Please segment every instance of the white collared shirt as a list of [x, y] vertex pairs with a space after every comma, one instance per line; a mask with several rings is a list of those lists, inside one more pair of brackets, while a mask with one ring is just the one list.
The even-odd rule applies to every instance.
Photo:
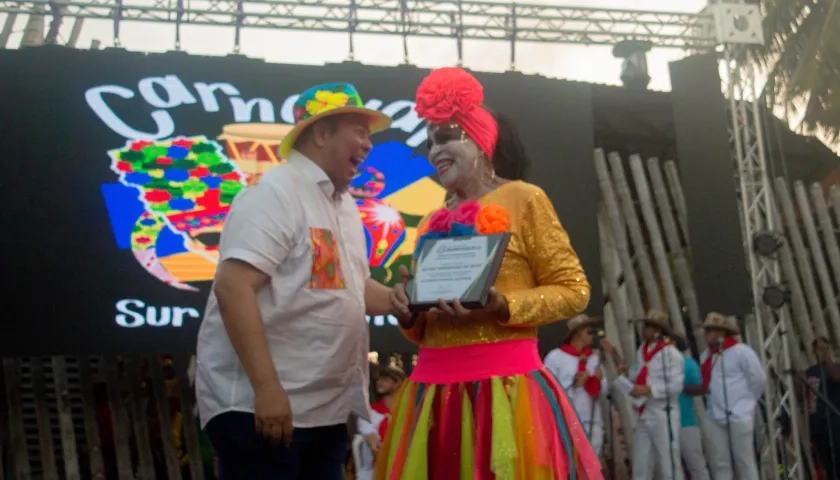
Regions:
[[[717, 421], [725, 421], [727, 406], [733, 415], [729, 419], [752, 424], [756, 405], [764, 391], [766, 383], [766, 375], [757, 355], [753, 349], [741, 342], [726, 349], [719, 355], [712, 358], [712, 365], [707, 397], [707, 406], [706, 415], [710, 418]], [[701, 355], [700, 362], [701, 366], [709, 355], [708, 348]]]
[[[672, 412], [679, 412], [678, 405], [678, 400], [684, 386], [684, 355], [672, 344], [668, 344], [652, 357], [647, 364], [647, 370], [646, 385], [650, 387], [651, 391], [645, 403], [645, 411], [670, 406]], [[635, 381], [636, 377], [644, 364], [643, 351], [643, 346], [637, 350], [637, 360], [631, 380]], [[649, 348], [653, 348], [655, 344], [651, 344]]]
[[[364, 286], [370, 275], [362, 224], [353, 198], [346, 192], [336, 192], [332, 183], [321, 168], [297, 151], [293, 151], [286, 162], [265, 173], [257, 185], [249, 186], [237, 196], [227, 217], [220, 243], [220, 260], [237, 259], [248, 263], [270, 276], [270, 282], [256, 292], [271, 356], [280, 380], [290, 399], [294, 427], [305, 428], [346, 423], [351, 411], [363, 418], [369, 418], [368, 326], [365, 319]], [[212, 289], [198, 337], [196, 391], [202, 427], [218, 414], [230, 411], [254, 412], [254, 392], [225, 330], [216, 298]], [[338, 269], [328, 261], [338, 257]]]
[[[544, 364], [548, 371], [554, 375], [560, 385], [566, 392], [581, 421], [587, 425], [592, 418], [594, 424], [603, 425], [603, 419], [600, 404], [587, 393], [583, 387], [573, 387], [579, 367], [580, 358], [557, 348], [550, 351], [544, 359]], [[587, 359], [586, 370], [589, 375], [595, 375], [600, 364], [599, 353], [595, 351]], [[606, 375], [602, 375], [601, 384], [601, 395], [607, 392], [609, 385]]]

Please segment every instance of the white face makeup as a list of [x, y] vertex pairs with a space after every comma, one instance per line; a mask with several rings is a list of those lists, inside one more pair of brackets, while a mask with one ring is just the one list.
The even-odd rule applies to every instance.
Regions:
[[427, 145], [429, 149], [428, 161], [436, 168], [442, 185], [448, 189], [453, 189], [457, 185], [476, 173], [477, 164], [480, 160], [482, 153], [476, 144], [455, 124], [449, 125], [429, 125], [428, 130], [428, 138]]

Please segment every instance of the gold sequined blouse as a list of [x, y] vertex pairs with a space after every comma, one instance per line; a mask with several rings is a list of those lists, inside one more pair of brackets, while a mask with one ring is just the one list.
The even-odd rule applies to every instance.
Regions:
[[570, 243], [568, 235], [560, 223], [552, 204], [544, 192], [537, 186], [520, 181], [515, 181], [503, 185], [478, 200], [482, 205], [493, 203], [505, 209], [509, 213], [511, 237], [494, 287], [508, 300], [510, 318], [504, 322], [494, 316], [478, 316], [456, 321], [448, 320], [433, 312], [421, 313], [412, 328], [400, 330], [410, 340], [425, 347], [449, 347], [535, 337], [539, 326], [570, 318], [583, 311], [589, 302], [590, 287], [578, 258]]

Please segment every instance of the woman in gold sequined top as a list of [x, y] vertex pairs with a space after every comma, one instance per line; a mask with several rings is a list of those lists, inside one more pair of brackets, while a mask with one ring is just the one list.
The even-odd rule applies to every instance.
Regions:
[[[476, 79], [459, 67], [434, 70], [417, 88], [416, 111], [427, 122], [429, 157], [451, 197], [447, 207], [453, 210], [468, 202], [479, 202], [475, 208], [492, 208], [504, 214], [500, 221], [511, 235], [495, 285], [484, 308], [468, 311], [455, 299], [441, 299], [439, 309], [411, 316], [403, 284], [396, 285], [392, 298], [404, 335], [420, 346], [417, 364], [397, 397], [386, 437], [377, 458], [375, 480], [602, 479], [600, 466], [577, 416], [562, 389], [544, 367], [537, 352], [537, 327], [579, 314], [589, 302], [590, 287], [576, 255], [549, 199], [539, 187], [521, 181], [528, 161], [516, 129], [504, 115], [490, 113], [483, 105], [483, 89]], [[421, 221], [420, 233], [436, 221]]]

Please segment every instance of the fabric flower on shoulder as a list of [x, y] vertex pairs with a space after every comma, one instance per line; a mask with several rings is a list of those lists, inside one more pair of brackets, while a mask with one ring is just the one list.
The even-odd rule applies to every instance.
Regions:
[[434, 212], [426, 223], [419, 228], [418, 233], [418, 237], [415, 245], [414, 256], [416, 259], [422, 251], [423, 245], [427, 239], [434, 238], [442, 238], [448, 236], [452, 223], [452, 212], [444, 207]]
[[482, 235], [489, 235], [507, 232], [510, 227], [510, 219], [506, 210], [495, 204], [487, 204], [480, 209], [475, 221], [475, 227], [477, 232]]
[[432, 233], [440, 233], [447, 234], [451, 226], [453, 219], [452, 211], [444, 207], [439, 209], [432, 214], [428, 222], [428, 230]]
[[472, 200], [468, 200], [460, 203], [453, 213], [453, 221], [449, 232], [450, 236], [469, 236], [476, 235], [475, 222], [481, 207], [479, 202]]
[[463, 225], [474, 225], [476, 219], [482, 207], [478, 201], [472, 200], [468, 200], [460, 203], [453, 213], [453, 221]]

